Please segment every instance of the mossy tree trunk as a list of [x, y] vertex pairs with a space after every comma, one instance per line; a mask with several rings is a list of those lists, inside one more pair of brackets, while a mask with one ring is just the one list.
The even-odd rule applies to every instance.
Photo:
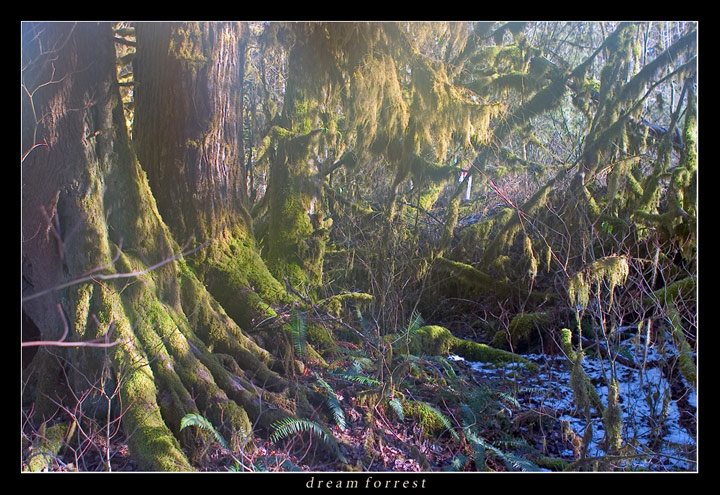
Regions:
[[322, 283], [322, 272], [328, 226], [325, 220], [323, 183], [325, 179], [322, 170], [327, 143], [329, 121], [322, 122], [321, 115], [330, 116], [320, 101], [320, 94], [333, 94], [329, 84], [331, 68], [320, 63], [327, 56], [322, 25], [296, 26], [296, 39], [288, 55], [289, 65], [282, 112], [275, 121], [276, 125], [271, 129], [265, 154], [269, 167], [266, 226], [263, 230], [264, 255], [273, 274], [280, 280], [286, 280], [294, 286], [311, 293]]
[[[82, 401], [82, 410], [104, 418], [109, 408], [115, 417], [121, 417], [133, 459], [145, 470], [188, 470], [195, 440], [189, 430], [180, 431], [180, 419], [190, 411], [204, 415], [228, 438], [242, 443], [253, 433], [252, 424], [263, 426], [295, 411], [294, 403], [287, 396], [288, 382], [278, 374], [272, 356], [253, 341], [212, 296], [181, 253], [182, 248], [174, 239], [205, 232], [225, 239], [226, 245], [207, 249], [213, 253], [238, 246], [254, 247], [248, 237], [233, 237], [231, 233], [242, 233], [242, 223], [217, 229], [217, 218], [228, 218], [227, 211], [204, 223], [193, 215], [173, 215], [172, 205], [162, 217], [148, 180], [132, 148], [125, 123], [115, 72], [115, 54], [111, 26], [106, 23], [29, 23], [23, 25], [23, 98], [22, 229], [23, 313], [40, 329], [42, 341], [57, 341], [63, 338], [69, 347], [42, 346], [26, 371], [23, 401], [34, 403], [32, 421], [40, 424], [52, 417], [66, 419], [59, 405], [72, 409]], [[112, 347], [91, 347], [81, 342], [107, 337]], [[215, 163], [201, 162], [196, 172], [207, 175]], [[180, 187], [181, 181], [168, 181], [168, 187]], [[229, 265], [238, 262], [226, 253]]]
[[248, 205], [242, 134], [243, 82], [247, 25], [229, 23], [137, 23], [138, 54], [134, 62], [135, 82], [135, 144], [139, 159], [147, 173], [160, 212], [178, 242], [194, 241], [196, 245], [209, 242], [208, 246], [191, 259], [192, 267], [232, 318], [244, 327], [250, 327], [254, 318], [268, 316], [261, 300], [267, 303], [279, 302], [285, 298], [284, 289], [271, 275], [260, 257], [252, 232], [252, 222], [247, 210]]

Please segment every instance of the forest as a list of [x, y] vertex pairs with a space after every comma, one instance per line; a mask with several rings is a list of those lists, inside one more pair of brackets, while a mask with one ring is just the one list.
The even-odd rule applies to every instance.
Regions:
[[21, 22], [21, 167], [21, 472], [223, 472], [390, 473], [545, 472], [697, 472], [698, 22], [438, 21], [427, 22], [262, 21]]

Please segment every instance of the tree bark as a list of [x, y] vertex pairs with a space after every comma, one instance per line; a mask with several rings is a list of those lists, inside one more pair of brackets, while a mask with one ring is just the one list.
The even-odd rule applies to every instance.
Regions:
[[137, 23], [138, 53], [134, 61], [135, 82], [135, 143], [139, 159], [147, 173], [160, 213], [180, 243], [194, 238], [197, 245], [209, 240], [209, 246], [191, 260], [192, 268], [233, 319], [244, 328], [249, 328], [255, 320], [270, 316], [261, 302], [274, 303], [285, 299], [284, 287], [273, 278], [260, 256], [252, 231], [252, 223], [247, 208], [248, 204], [242, 133], [243, 83], [247, 25], [229, 23]]
[[[80, 422], [94, 420], [91, 416], [121, 418], [132, 457], [143, 470], [192, 470], [188, 457], [197, 447], [191, 429], [180, 431], [180, 421], [186, 413], [201, 413], [233, 442], [245, 442], [253, 433], [253, 423], [263, 426], [294, 412], [295, 405], [286, 397], [287, 381], [268, 367], [273, 365], [273, 357], [246, 334], [209, 293], [188, 264], [157, 206], [147, 178], [131, 147], [115, 75], [115, 54], [111, 26], [106, 23], [31, 23], [23, 24], [22, 231], [23, 312], [40, 330], [41, 340], [57, 342], [40, 348], [25, 374], [23, 400], [33, 404], [32, 422], [43, 423], [52, 417]], [[216, 220], [230, 214], [218, 206], [204, 221], [200, 210], [187, 219], [168, 217], [178, 230], [178, 220], [193, 228], [190, 218], [217, 235]], [[197, 176], [207, 203], [210, 189], [210, 162], [203, 162]], [[94, 348], [88, 341], [107, 338], [108, 345]], [[225, 179], [229, 198], [231, 181], [229, 173]], [[180, 187], [183, 181], [168, 181], [168, 186]], [[196, 233], [186, 228], [181, 235]], [[71, 415], [81, 409], [85, 415]]]

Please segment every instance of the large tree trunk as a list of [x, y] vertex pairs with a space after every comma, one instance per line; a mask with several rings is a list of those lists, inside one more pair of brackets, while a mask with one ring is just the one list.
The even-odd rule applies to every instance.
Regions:
[[[63, 341], [73, 346], [44, 345], [26, 370], [23, 400], [33, 404], [32, 422], [39, 424], [54, 416], [83, 423], [87, 416], [67, 417], [81, 402], [84, 413], [122, 418], [132, 456], [143, 470], [191, 470], [186, 452], [192, 453], [195, 442], [189, 429], [180, 431], [180, 419], [192, 411], [207, 417], [229, 440], [244, 441], [252, 432], [253, 421], [262, 426], [295, 411], [286, 396], [287, 382], [271, 369], [273, 357], [249, 338], [209, 293], [189, 265], [167, 224], [173, 225], [182, 243], [192, 234], [224, 235], [227, 230], [214, 228], [226, 211], [203, 222], [199, 206], [209, 204], [207, 199], [195, 205], [195, 214], [163, 221], [146, 176], [130, 145], [115, 75], [115, 54], [111, 26], [105, 23], [44, 23], [23, 25], [23, 102], [22, 225], [23, 313], [40, 329], [42, 341]], [[108, 337], [111, 347], [91, 347], [86, 341]], [[211, 164], [202, 161], [199, 174], [208, 173]], [[183, 181], [168, 181], [168, 186], [181, 187]], [[272, 403], [275, 407], [262, 407], [262, 402]]]
[[267, 225], [263, 230], [264, 256], [275, 277], [312, 293], [322, 284], [325, 247], [329, 224], [325, 219], [323, 191], [324, 174], [319, 170], [322, 166], [319, 156], [328, 148], [325, 137], [329, 132], [319, 117], [323, 110], [320, 95], [332, 94], [327, 73], [335, 67], [318, 66], [318, 60], [329, 56], [323, 43], [326, 32], [321, 25], [308, 27], [298, 26], [295, 41], [289, 53], [288, 79], [285, 88], [283, 110], [269, 136], [272, 144], [266, 152], [269, 165], [269, 176], [267, 193]]
[[269, 317], [260, 299], [270, 304], [285, 299], [284, 289], [271, 275], [260, 257], [252, 232], [252, 225], [247, 209], [247, 191], [243, 152], [242, 117], [242, 93], [247, 27], [241, 23], [137, 23], [138, 54], [134, 62], [135, 83], [135, 144], [139, 159], [147, 173], [159, 210], [178, 242], [194, 239], [197, 245], [209, 240], [209, 246], [191, 260], [192, 267], [233, 319], [247, 329], [254, 319]]

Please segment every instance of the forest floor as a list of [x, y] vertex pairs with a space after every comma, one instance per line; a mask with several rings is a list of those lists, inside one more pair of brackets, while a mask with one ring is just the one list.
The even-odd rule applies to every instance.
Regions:
[[[324, 472], [343, 470], [370, 472], [429, 472], [476, 469], [467, 440], [450, 434], [426, 435], [418, 419], [407, 417], [401, 421], [390, 408], [363, 406], [357, 403], [358, 384], [335, 379], [329, 372], [325, 377], [333, 388], [344, 409], [346, 427], [342, 431], [336, 424], [330, 428], [348, 462], [343, 466], [319, 441], [308, 434], [296, 436], [275, 444], [256, 435], [252, 447], [239, 451], [230, 451], [211, 443], [194, 464], [199, 471], [291, 471]], [[538, 366], [533, 370], [519, 364], [499, 366], [467, 361], [452, 355], [445, 360], [452, 368], [453, 382], [446, 385], [467, 390], [472, 387], [497, 400], [484, 402], [487, 412], [478, 431], [487, 442], [486, 469], [504, 471], [513, 469], [503, 451], [530, 460], [543, 471], [560, 470], [576, 462], [588, 422], [574, 404], [568, 361], [562, 354], [525, 354], [526, 358]], [[608, 457], [603, 448], [604, 433], [602, 417], [594, 411], [591, 417], [592, 438], [586, 454], [588, 458], [604, 459], [603, 470], [694, 471], [693, 454], [696, 450], [696, 398], [693, 388], [683, 383], [679, 374], [661, 366], [676, 352], [670, 344], [646, 344], [638, 335], [628, 335], [617, 348], [624, 364], [614, 363], [619, 382], [619, 400], [623, 415], [623, 455]], [[54, 464], [57, 471], [108, 471], [108, 457], [111, 471], [137, 471], [121, 432], [107, 442], [106, 432], [99, 428], [83, 432], [89, 437], [82, 448], [64, 448]], [[457, 425], [456, 411], [443, 398], [442, 384], [433, 379], [409, 384], [416, 399], [431, 401]], [[609, 361], [589, 351], [584, 360], [584, 368], [603, 402], [607, 404]], [[542, 463], [540, 459], [561, 460], [553, 465]]]

